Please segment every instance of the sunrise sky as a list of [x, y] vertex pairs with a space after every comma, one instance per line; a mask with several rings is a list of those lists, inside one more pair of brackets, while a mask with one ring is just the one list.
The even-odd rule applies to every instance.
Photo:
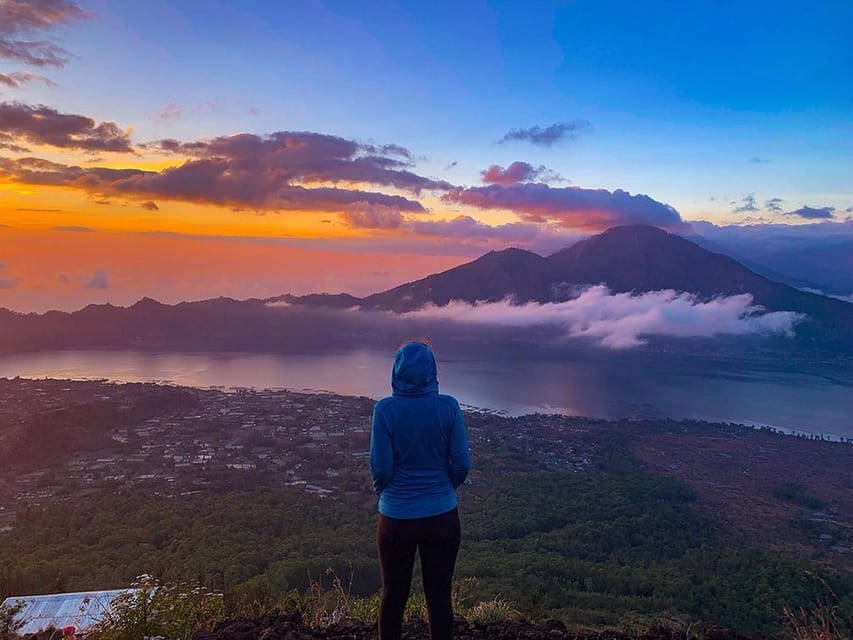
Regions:
[[324, 291], [369, 294], [458, 264], [490, 250], [516, 245], [545, 254], [616, 224], [644, 223], [682, 232], [690, 221], [751, 225], [836, 223], [849, 229], [853, 205], [853, 6], [849, 0], [810, 2], [601, 2], [355, 2], [0, 0], [0, 306], [20, 311], [73, 310], [89, 303], [129, 304], [146, 295], [167, 302], [221, 296], [243, 298]]

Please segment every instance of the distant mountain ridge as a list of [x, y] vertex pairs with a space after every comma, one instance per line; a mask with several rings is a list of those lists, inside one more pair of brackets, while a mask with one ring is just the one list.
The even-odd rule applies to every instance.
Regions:
[[578, 285], [605, 284], [614, 292], [645, 292], [666, 289], [688, 292], [703, 298], [750, 293], [755, 301], [770, 310], [786, 310], [821, 316], [836, 314], [852, 320], [853, 305], [839, 300], [801, 291], [758, 275], [729, 256], [709, 251], [681, 237], [654, 227], [638, 226], [615, 227], [544, 258], [528, 251], [513, 249], [491, 252], [467, 264], [361, 299], [362, 306], [410, 311], [427, 303], [442, 305], [453, 299], [469, 301], [496, 301], [510, 296], [517, 301], [553, 302], [568, 299]]
[[499, 251], [492, 251], [471, 262], [364, 298], [361, 302], [362, 307], [385, 309], [397, 311], [408, 311], [419, 308], [428, 303], [443, 306], [452, 300], [477, 301], [497, 301], [511, 296], [520, 302], [532, 300], [544, 301], [551, 298], [549, 290], [551, 269], [547, 259], [528, 251], [515, 248], [509, 248]]
[[[758, 275], [727, 255], [715, 253], [677, 235], [649, 226], [615, 227], [546, 257], [518, 248], [490, 252], [466, 264], [362, 298], [344, 294], [282, 295], [274, 298], [239, 301], [226, 298], [166, 305], [146, 297], [128, 308], [94, 304], [72, 313], [20, 314], [0, 309], [0, 350], [99, 346], [132, 348], [140, 347], [256, 350], [302, 340], [315, 343], [327, 332], [328, 342], [346, 344], [364, 333], [376, 332], [368, 324], [356, 327], [357, 318], [343, 331], [333, 312], [356, 307], [366, 310], [410, 311], [428, 304], [443, 306], [453, 300], [493, 302], [509, 298], [517, 303], [566, 301], [587, 285], [604, 284], [616, 293], [630, 292], [639, 293], [668, 289], [691, 293], [702, 299], [748, 293], [760, 305], [771, 311], [794, 311], [809, 317], [797, 327], [798, 346], [853, 353], [853, 304], [800, 290]], [[290, 307], [288, 322], [283, 324], [280, 307]]]
[[711, 251], [724, 254], [736, 259], [751, 270], [772, 280], [793, 286], [844, 298], [853, 294], [853, 217], [843, 222], [829, 221], [804, 225], [775, 224], [718, 226], [704, 221], [690, 221], [692, 232], [681, 236]]

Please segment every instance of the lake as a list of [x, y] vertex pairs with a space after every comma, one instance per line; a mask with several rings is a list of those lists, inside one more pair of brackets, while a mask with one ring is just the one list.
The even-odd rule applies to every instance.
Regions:
[[[853, 438], [853, 375], [849, 370], [819, 365], [778, 368], [699, 359], [688, 359], [646, 354], [615, 358], [529, 359], [523, 357], [502, 360], [467, 357], [440, 358], [439, 375], [442, 392], [453, 394], [465, 405], [518, 415], [537, 411], [607, 418], [634, 417], [671, 417], [772, 426], [793, 431]], [[73, 350], [0, 355], [0, 377], [103, 379], [115, 381], [157, 381], [197, 387], [244, 387], [326, 391], [377, 398], [388, 394], [392, 353], [364, 350], [311, 355], [224, 353], [155, 353], [139, 351]]]

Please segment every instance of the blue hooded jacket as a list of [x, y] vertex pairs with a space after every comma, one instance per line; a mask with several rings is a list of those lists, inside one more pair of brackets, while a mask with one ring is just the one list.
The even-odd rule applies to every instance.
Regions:
[[431, 350], [424, 344], [412, 342], [406, 344], [397, 351], [391, 378], [393, 395], [377, 402], [374, 409], [370, 449], [370, 466], [374, 489], [379, 496], [379, 512], [389, 518], [412, 519], [438, 515], [452, 510], [458, 503], [455, 489], [464, 482], [470, 468], [470, 456], [466, 431], [458, 401], [451, 396], [439, 394], [435, 359]]

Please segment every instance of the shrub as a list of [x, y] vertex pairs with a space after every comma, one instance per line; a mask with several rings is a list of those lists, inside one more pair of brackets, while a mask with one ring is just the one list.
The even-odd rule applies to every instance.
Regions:
[[803, 607], [795, 608], [787, 605], [783, 606], [783, 620], [789, 636], [796, 640], [849, 640], [853, 631], [853, 623], [833, 590], [827, 582], [818, 576], [809, 572], [805, 574], [819, 583], [823, 591], [821, 595], [809, 609]]
[[224, 611], [222, 594], [210, 591], [203, 587], [180, 583], [160, 584], [158, 580], [148, 575], [138, 577], [131, 590], [125, 591], [115, 598], [101, 620], [87, 636], [93, 640], [136, 640], [147, 637], [161, 637], [170, 640], [189, 640], [195, 630], [209, 627], [223, 616]]
[[348, 616], [352, 618], [363, 622], [367, 624], [372, 624], [376, 622], [379, 616], [379, 611], [381, 600], [381, 594], [377, 593], [370, 596], [361, 598], [350, 599]]
[[799, 483], [793, 482], [782, 482], [774, 486], [772, 493], [775, 498], [787, 501], [804, 508], [809, 509], [821, 509], [826, 506], [825, 502], [816, 496], [805, 486]]
[[19, 602], [8, 605], [6, 604], [0, 605], [0, 640], [11, 640], [17, 637], [17, 631], [23, 627], [25, 621], [17, 619], [18, 615], [24, 607], [24, 603]]
[[479, 602], [469, 610], [466, 617], [470, 623], [487, 624], [502, 622], [518, 618], [519, 615], [512, 603], [498, 598], [492, 600]]
[[464, 613], [468, 608], [469, 601], [471, 601], [479, 587], [479, 580], [475, 577], [464, 577], [464, 578], [453, 579], [451, 596], [453, 611], [460, 613]]
[[309, 577], [309, 585], [304, 594], [295, 589], [288, 592], [283, 603], [283, 610], [288, 611], [296, 610], [300, 613], [304, 622], [312, 627], [321, 627], [338, 622], [349, 616], [350, 607], [355, 601], [351, 596], [353, 573], [351, 568], [348, 584], [344, 584], [342, 580], [332, 568], [326, 568], [326, 575], [331, 577], [331, 585], [327, 590], [322, 581]]

